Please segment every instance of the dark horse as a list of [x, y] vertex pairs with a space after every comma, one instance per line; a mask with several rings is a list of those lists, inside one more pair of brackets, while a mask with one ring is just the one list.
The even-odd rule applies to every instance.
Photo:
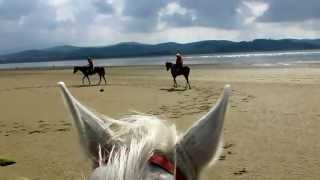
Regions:
[[165, 67], [166, 65], [167, 72], [170, 68], [171, 69], [171, 73], [174, 81], [174, 87], [177, 87], [176, 77], [180, 75], [183, 75], [185, 78], [187, 83], [186, 85], [186, 89], [187, 87], [188, 86], [190, 90], [191, 88], [189, 81], [189, 77], [190, 69], [188, 66], [183, 66], [183, 68], [181, 69], [177, 69], [177, 66], [174, 64], [170, 62], [166, 62]]
[[107, 84], [105, 77], [105, 71], [104, 67], [94, 67], [93, 71], [91, 73], [90, 68], [89, 66], [75, 66], [74, 69], [73, 73], [75, 74], [77, 71], [81, 71], [83, 75], [82, 82], [83, 85], [84, 83], [84, 79], [87, 78], [90, 86], [91, 83], [89, 77], [91, 75], [98, 74], [100, 79], [98, 85], [100, 85], [101, 81], [101, 76], [104, 80], [106, 85], [106, 82]]

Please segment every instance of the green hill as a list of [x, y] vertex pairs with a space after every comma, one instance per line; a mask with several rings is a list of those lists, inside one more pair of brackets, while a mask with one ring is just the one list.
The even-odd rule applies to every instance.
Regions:
[[270, 51], [302, 50], [320, 49], [320, 40], [316, 39], [312, 40], [308, 39], [284, 39], [280, 40], [262, 39], [258, 39], [251, 41], [244, 41], [238, 42], [219, 40], [210, 40], [183, 44], [179, 43], [170, 42], [152, 45], [132, 42], [121, 43], [109, 46], [97, 47], [86, 47], [64, 46], [58, 46], [56, 47], [38, 50], [29, 50], [0, 56], [0, 63], [29, 62], [54, 61], [73, 60], [84, 59], [89, 56], [97, 59], [102, 58], [139, 57], [146, 56], [172, 55], [179, 51], [184, 54], [195, 54], [218, 53], [245, 52]]

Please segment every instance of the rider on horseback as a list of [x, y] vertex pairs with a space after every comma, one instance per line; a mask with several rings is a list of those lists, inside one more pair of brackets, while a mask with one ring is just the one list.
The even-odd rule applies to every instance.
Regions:
[[93, 61], [91, 57], [89, 57], [87, 58], [89, 69], [89, 74], [91, 74], [92, 73], [94, 69], [93, 65]]
[[176, 56], [176, 69], [178, 73], [183, 67], [183, 61], [182, 57], [180, 53], [177, 53]]

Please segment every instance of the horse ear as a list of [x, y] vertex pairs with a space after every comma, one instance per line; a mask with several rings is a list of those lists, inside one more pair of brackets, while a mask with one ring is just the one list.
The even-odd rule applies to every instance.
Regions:
[[218, 154], [219, 149], [221, 146], [221, 142], [220, 142], [225, 114], [227, 109], [228, 101], [230, 94], [230, 85], [226, 85], [220, 98], [215, 106], [204, 116], [193, 125], [190, 129], [186, 131], [185, 135], [180, 139], [177, 145], [177, 155], [178, 161], [190, 162], [194, 168], [195, 173], [199, 172], [204, 167]]
[[94, 166], [98, 166], [101, 162], [103, 160], [101, 156], [101, 151], [102, 149], [105, 156], [108, 152], [107, 151], [111, 150], [112, 146], [111, 139], [111, 131], [108, 130], [108, 122], [103, 120], [89, 110], [78, 101], [74, 98], [63, 82], [58, 82], [61, 89], [62, 96], [64, 97], [65, 103], [68, 108], [69, 109], [79, 134], [80, 142], [85, 151], [88, 156], [92, 161]]

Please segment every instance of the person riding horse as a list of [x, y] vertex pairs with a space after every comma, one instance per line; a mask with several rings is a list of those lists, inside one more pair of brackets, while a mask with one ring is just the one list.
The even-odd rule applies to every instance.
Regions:
[[177, 53], [176, 56], [176, 68], [177, 72], [181, 72], [180, 71], [183, 67], [183, 61], [182, 57], [180, 53]]
[[93, 61], [91, 57], [89, 57], [87, 58], [89, 70], [89, 72], [87, 73], [92, 74], [94, 69], [93, 65]]
[[88, 64], [84, 66], [74, 66], [74, 70], [73, 72], [74, 74], [78, 72], [76, 71], [81, 71], [83, 75], [82, 82], [82, 84], [84, 84], [84, 80], [86, 77], [90, 85], [91, 83], [89, 77], [90, 76], [95, 75], [93, 74], [98, 74], [100, 79], [98, 84], [102, 83], [101, 82], [101, 78], [103, 78], [105, 82], [105, 84], [107, 83], [105, 77], [106, 71], [105, 73], [105, 68], [102, 66], [96, 66], [94, 67], [92, 58], [90, 57], [87, 58]]
[[168, 72], [171, 68], [171, 74], [173, 78], [174, 83], [174, 87], [177, 87], [176, 77], [180, 75], [183, 75], [185, 78], [187, 83], [186, 85], [186, 89], [188, 86], [190, 90], [191, 88], [189, 81], [189, 77], [190, 69], [188, 66], [183, 66], [183, 61], [182, 57], [180, 53], [177, 53], [176, 56], [176, 64], [174, 64], [170, 62], [166, 62], [165, 65]]

